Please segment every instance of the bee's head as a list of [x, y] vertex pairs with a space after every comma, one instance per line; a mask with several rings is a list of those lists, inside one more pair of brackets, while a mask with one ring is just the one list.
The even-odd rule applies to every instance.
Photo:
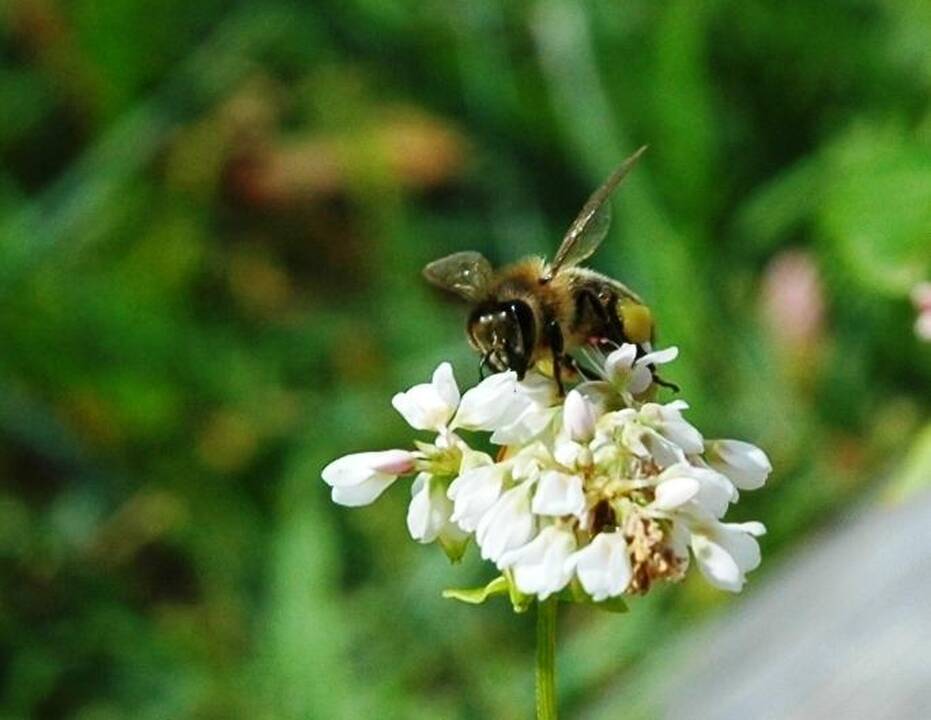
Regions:
[[536, 342], [534, 314], [529, 305], [520, 299], [507, 301], [484, 303], [475, 309], [469, 319], [467, 330], [470, 341], [482, 354], [482, 366], [486, 365], [496, 372], [514, 370], [522, 380], [530, 364]]

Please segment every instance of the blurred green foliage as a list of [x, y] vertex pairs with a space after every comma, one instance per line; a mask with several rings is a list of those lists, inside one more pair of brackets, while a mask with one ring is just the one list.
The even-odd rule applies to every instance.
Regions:
[[[690, 417], [709, 434], [750, 438], [769, 450], [777, 470], [770, 485], [739, 508], [770, 526], [764, 554], [804, 552], [806, 534], [853, 501], [881, 502], [881, 479], [892, 478], [895, 498], [928, 484], [931, 348], [916, 339], [908, 291], [931, 272], [931, 5], [923, 0], [753, 0], [417, 3], [398, 0], [224, 3], [8, 0], [0, 12], [0, 718], [519, 718], [532, 706], [530, 621], [501, 602], [473, 608], [441, 600], [440, 591], [491, 579], [472, 552], [459, 568], [405, 537], [405, 488], [395, 487], [376, 506], [351, 512], [331, 506], [319, 469], [339, 453], [408, 443], [403, 423], [389, 408], [390, 393], [422, 380], [440, 359], [453, 358], [461, 383], [470, 384], [478, 370], [462, 336], [463, 311], [425, 289], [418, 272], [425, 262], [451, 250], [479, 249], [498, 262], [551, 250], [588, 193], [625, 154], [643, 142], [652, 149], [616, 199], [613, 233], [593, 265], [632, 284], [655, 306], [663, 342], [683, 348], [671, 375], [693, 407]], [[693, 580], [638, 601], [623, 617], [571, 608], [561, 620], [560, 693], [568, 717], [578, 717], [614, 682], [638, 683], [652, 647], [673, 637], [726, 599]]]

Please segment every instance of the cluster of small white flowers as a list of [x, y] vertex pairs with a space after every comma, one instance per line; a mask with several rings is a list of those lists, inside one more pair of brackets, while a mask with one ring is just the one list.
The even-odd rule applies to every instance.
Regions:
[[[568, 589], [595, 602], [647, 591], [656, 580], [681, 580], [692, 556], [709, 583], [736, 593], [761, 560], [757, 537], [766, 531], [760, 522], [730, 523], [721, 521], [739, 491], [761, 488], [772, 468], [766, 454], [754, 445], [734, 440], [706, 440], [683, 416], [686, 402], [655, 403], [654, 368], [677, 357], [675, 347], [638, 357], [635, 345], [624, 345], [609, 354], [588, 351], [588, 360], [600, 379], [580, 383], [561, 399], [552, 379], [533, 372], [520, 382], [512, 372], [495, 374], [461, 395], [448, 362], [438, 366], [431, 381], [394, 396], [392, 404], [413, 428], [436, 434], [432, 443], [418, 442], [414, 451], [393, 450], [355, 454], [334, 461], [322, 471], [335, 502], [352, 507], [371, 503], [400, 476], [415, 475], [407, 520], [411, 537], [423, 543], [439, 541], [450, 557], [457, 560], [473, 537], [483, 558], [494, 563], [517, 592], [542, 599]], [[496, 458], [474, 447], [461, 435], [465, 431], [491, 432], [490, 443], [499, 447]]]

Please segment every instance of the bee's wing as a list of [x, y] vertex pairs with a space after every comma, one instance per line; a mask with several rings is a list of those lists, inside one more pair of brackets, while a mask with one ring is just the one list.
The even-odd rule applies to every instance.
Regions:
[[456, 253], [429, 263], [423, 270], [424, 277], [432, 284], [455, 293], [468, 300], [473, 301], [482, 300], [493, 276], [493, 270], [488, 260], [478, 252], [466, 251]]
[[607, 202], [609, 196], [630, 171], [648, 146], [643, 146], [623, 162], [590, 197], [565, 235], [544, 279], [549, 281], [561, 268], [577, 265], [592, 255], [606, 236], [611, 222], [611, 206]]

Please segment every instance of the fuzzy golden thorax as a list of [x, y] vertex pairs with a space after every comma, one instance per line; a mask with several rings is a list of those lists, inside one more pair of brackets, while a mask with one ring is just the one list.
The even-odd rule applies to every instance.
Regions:
[[[547, 264], [542, 258], [530, 257], [499, 270], [493, 283], [489, 286], [486, 300], [477, 307], [470, 322], [471, 329], [475, 319], [484, 317], [488, 323], [494, 313], [515, 306], [529, 312], [532, 321], [526, 329], [523, 341], [528, 366], [548, 363], [554, 354], [568, 353], [598, 337], [642, 344], [652, 340], [653, 324], [649, 310], [635, 294], [622, 284], [597, 272], [582, 268], [566, 268], [547, 279]], [[488, 349], [470, 329], [471, 343], [482, 352]], [[512, 322], [514, 313], [507, 312], [500, 318], [503, 323]], [[499, 339], [505, 335], [505, 329], [499, 327], [496, 332]], [[516, 369], [503, 358], [502, 367]]]

